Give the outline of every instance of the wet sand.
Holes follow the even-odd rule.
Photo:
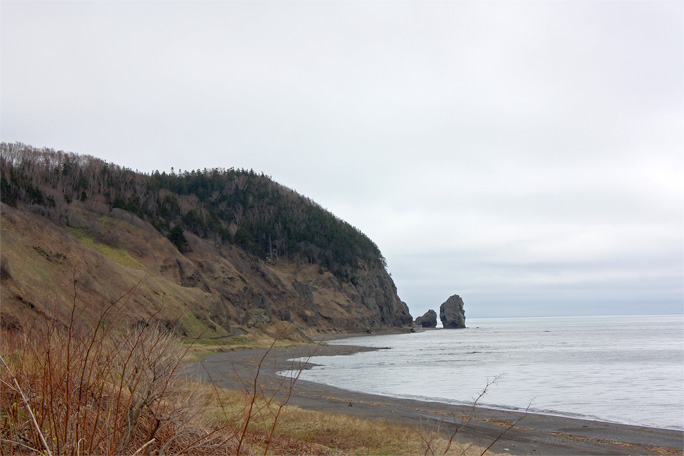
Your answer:
[[[341,413],[369,419],[385,419],[392,422],[432,429],[439,429],[447,438],[462,421],[464,416],[471,416],[471,420],[457,435],[456,440],[462,443],[486,447],[499,438],[491,448],[491,452],[521,455],[589,455],[684,454],[684,432],[529,413],[481,408],[471,411],[471,406],[403,399],[353,392],[315,383],[298,380],[288,405],[331,413]],[[261,359],[265,356],[259,371],[259,383],[266,388],[277,389],[283,380],[275,372],[291,369],[309,368],[313,365],[293,365],[290,359],[315,355],[347,355],[372,348],[341,345],[323,345],[270,350],[252,349],[215,354],[192,367],[195,376],[204,380],[213,380],[217,386],[233,389],[242,389],[253,380]]]

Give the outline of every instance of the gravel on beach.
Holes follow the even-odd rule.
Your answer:
[[[349,391],[325,385],[299,380],[296,384],[288,405],[331,413],[341,413],[368,419],[385,419],[390,422],[416,426],[430,426],[443,432],[447,438],[461,422],[463,416],[470,416],[470,421],[457,435],[456,440],[464,444],[474,444],[485,448],[498,438],[490,451],[497,453],[524,455],[595,455],[684,454],[684,431],[661,429],[514,411],[477,407],[473,410],[471,405],[460,405],[396,398]],[[292,363],[292,359],[313,356],[348,355],[373,348],[344,345],[304,346],[282,349],[247,349],[215,354],[192,366],[193,375],[205,381],[211,379],[221,388],[242,389],[246,381],[253,380],[260,362],[259,381],[262,386],[276,388],[279,382],[277,372],[291,369],[310,368],[315,364],[315,358],[307,365]]]

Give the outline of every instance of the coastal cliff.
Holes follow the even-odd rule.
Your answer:
[[[407,306],[399,297],[377,246],[361,232],[309,200],[253,171],[215,170],[178,174],[142,174],[90,157],[32,148],[18,144],[2,144],[0,167],[2,182],[1,322],[4,327],[20,328],[39,315],[63,319],[75,299],[88,304],[87,311],[95,314],[107,304],[125,295],[126,305],[120,317],[132,322],[159,321],[188,336],[223,337],[252,331],[277,332],[283,337],[300,338],[318,333],[408,330],[413,322]]]

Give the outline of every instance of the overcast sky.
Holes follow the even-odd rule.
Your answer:
[[[1,2],[0,140],[87,154],[140,171],[226,167],[252,168],[309,197],[369,235],[380,246],[401,296],[416,317],[457,293],[464,298],[467,317],[671,313],[683,312],[684,194],[684,3],[680,1],[490,1],[122,2]]]

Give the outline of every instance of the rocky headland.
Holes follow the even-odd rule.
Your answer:
[[[414,321],[406,304],[400,299],[379,249],[366,235],[308,199],[254,171],[217,169],[179,173],[142,174],[92,157],[4,142],[0,148],[0,175],[2,187],[0,321],[5,328],[19,330],[38,316],[64,320],[75,299],[84,305],[84,312],[96,315],[110,303],[125,295],[125,305],[117,317],[135,324],[155,321],[175,328],[182,336],[219,339],[255,331],[292,339],[304,339],[322,333],[409,331]]]

